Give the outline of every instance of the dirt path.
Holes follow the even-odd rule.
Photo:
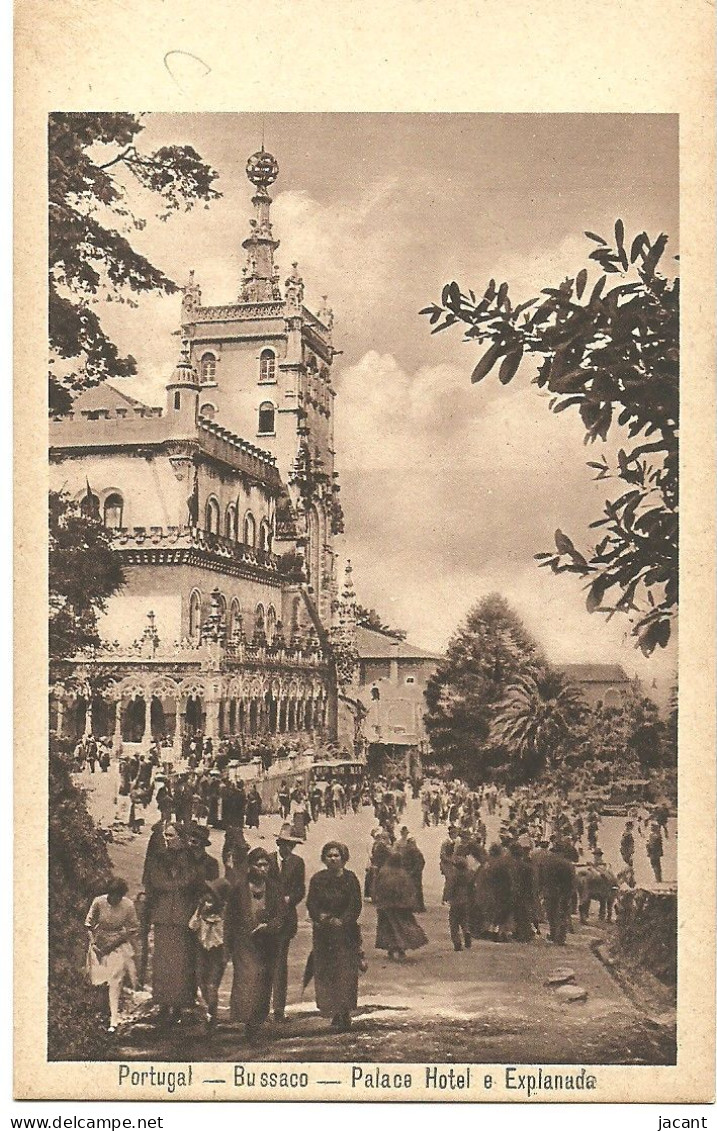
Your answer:
[[[229,966],[220,991],[220,1027],[208,1034],[199,1018],[185,1020],[181,1027],[160,1031],[145,1018],[129,1023],[118,1032],[111,1059],[166,1061],[391,1061],[499,1063],[650,1064],[675,1063],[675,1033],[654,1023],[627,997],[591,949],[591,942],[606,932],[602,924],[579,926],[562,949],[539,937],[529,944],[476,942],[470,951],[453,952],[448,934],[447,909],[440,904],[442,882],[436,861],[445,829],[420,829],[420,810],[410,803],[404,819],[417,838],[427,861],[424,885],[428,911],[420,917],[430,943],[399,965],[374,949],[376,913],[370,903],[364,907],[362,926],[369,969],[359,984],[359,1008],[351,1032],[337,1037],[315,1010],[311,985],[302,999],[301,978],[311,946],[311,926],[303,913],[290,953],[288,1019],[281,1027],[269,1022],[255,1045],[248,1045],[241,1031],[228,1025],[228,1005],[232,971]],[[300,850],[310,876],[319,866],[320,847],[329,839],[343,839],[351,849],[350,865],[362,880],[373,817],[367,809],[356,816],[319,821]],[[117,869],[129,881],[131,894],[138,890],[149,827],[136,837],[122,832],[110,848]],[[568,965],[588,994],[585,1002],[565,1003],[545,983],[551,971]],[[247,839],[273,850],[279,817],[268,817]],[[211,853],[220,855],[222,833],[214,833]]]

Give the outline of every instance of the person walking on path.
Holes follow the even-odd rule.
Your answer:
[[[255,848],[248,853],[246,875],[240,875],[228,896],[225,915],[225,946],[234,966],[230,1003],[231,1021],[244,1023],[247,1040],[253,1041],[269,1013],[278,937],[283,923],[284,911],[276,881],[270,876],[271,858],[262,848]]]
[[[253,785],[246,799],[245,819],[247,828],[259,828],[260,816],[262,809],[262,804],[261,797],[255,785]]]
[[[311,818],[314,823],[316,823],[323,810],[323,792],[318,784],[311,789],[310,798]]]
[[[345,1032],[350,1028],[352,1011],[357,1007],[359,969],[362,956],[360,931],[358,923],[362,907],[360,884],[355,874],[345,868],[349,858],[349,851],[345,844],[330,840],[322,849],[321,860],[325,867],[311,878],[307,900],[307,909],[313,924],[313,941],[312,962],[317,1007],[322,1016],[331,1018],[331,1028],[339,1032]]]
[[[654,821],[647,841],[647,854],[657,883],[662,883],[662,868],[663,846],[661,827],[658,821]]]
[[[447,891],[449,884],[449,880],[452,874],[452,861],[458,835],[458,830],[456,826],[452,824],[448,826],[448,836],[441,845],[439,860],[440,871],[444,878],[444,885],[442,897],[442,902],[447,902]]]
[[[634,859],[635,843],[632,820],[627,820],[622,836],[620,846],[620,853],[623,860],[628,868],[632,868]]]
[[[128,981],[133,989],[137,988],[137,977],[135,965],[135,953],[139,935],[139,924],[133,902],[127,896],[128,886],[122,878],[114,878],[110,882],[106,893],[93,900],[86,918],[85,925],[89,933],[88,972],[92,985],[107,985],[109,1002],[109,1021],[108,1032],[114,1033],[119,1023],[119,1009],[123,985]]]
[[[217,1021],[218,994],[226,963],[224,943],[224,909],[231,886],[223,877],[204,882],[204,889],[194,913],[189,922],[189,928],[193,933],[195,941],[195,953],[197,981],[206,1013],[207,1026],[214,1027]]]
[[[484,905],[484,914],[489,932],[495,942],[507,942],[513,907],[513,871],[510,857],[500,844],[494,842],[490,847],[481,882],[481,888]]]
[[[529,836],[522,834],[512,848],[513,858],[513,872],[512,893],[513,937],[515,941],[523,943],[533,941],[533,923],[536,918],[536,905],[535,872],[530,857],[530,853],[532,845]]]
[[[278,800],[281,816],[283,821],[288,820],[291,802],[290,791],[286,781],[282,780],[278,794]]]
[[[307,838],[307,827],[311,820],[306,799],[302,791],[298,790],[291,803],[290,811],[292,834],[298,840],[305,841]]]
[[[376,948],[387,951],[389,959],[404,960],[407,950],[416,950],[428,943],[427,936],[414,917],[417,902],[415,887],[405,867],[401,852],[394,847],[376,876],[373,901],[377,909],[377,919]]]
[[[541,874],[545,909],[549,927],[548,939],[557,945],[564,945],[569,927],[572,902],[575,885],[575,866],[567,857],[565,844],[559,839],[554,842],[543,863]]]
[[[271,863],[284,909],[282,925],[277,938],[276,956],[272,989],[274,1020],[281,1023],[285,1020],[288,979],[288,957],[291,940],[295,937],[298,929],[297,907],[304,898],[306,892],[304,860],[293,852],[300,840],[292,834],[291,825],[285,822],[276,838],[277,852]]]
[[[450,874],[446,880],[445,897],[449,905],[449,931],[454,950],[458,952],[471,948],[472,942],[469,919],[473,900],[473,886],[475,879],[474,869],[470,868],[467,855],[454,853]]]
[[[423,887],[423,873],[425,866],[425,857],[418,847],[414,836],[408,836],[403,856],[403,864],[414,885],[416,893],[416,905],[415,909],[419,914],[426,911]]]
[[[187,852],[195,871],[195,896],[198,901],[202,893],[205,882],[216,880],[219,876],[219,865],[218,860],[207,852],[207,848],[210,844],[210,837],[205,827],[192,823],[186,831]]]
[[[194,1005],[196,990],[194,963],[194,944],[188,924],[195,908],[196,874],[177,824],[170,823],[163,830],[161,840],[156,847],[149,845],[144,875],[149,913],[153,924],[154,940],[152,979],[153,1001],[160,1006],[160,1019],[179,1021],[182,1009]]]

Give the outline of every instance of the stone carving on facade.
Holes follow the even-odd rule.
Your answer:
[[[182,323],[191,323],[201,305],[201,290],[199,286],[195,281],[195,273],[192,269],[189,273],[189,280],[187,285],[183,288],[182,307]]]
[[[304,293],[304,285],[303,280],[298,272],[298,261],[292,264],[292,272],[285,282],[285,297],[288,313],[296,314],[300,314],[303,303]]]
[[[174,473],[176,479],[181,482],[187,477],[192,466],[192,462],[191,458],[183,457],[174,457],[170,456],[169,461]]]
[[[226,614],[222,605],[220,592],[216,587],[212,592],[209,613],[201,628],[200,638],[203,643],[223,643],[226,639]]]

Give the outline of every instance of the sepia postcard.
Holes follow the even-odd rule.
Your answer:
[[[710,5],[647,6],[501,3],[179,5],[22,0],[16,11],[15,563],[15,1098],[155,1101],[708,1102],[714,1098],[714,113]]]

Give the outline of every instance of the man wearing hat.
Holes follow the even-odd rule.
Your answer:
[[[210,855],[206,850],[210,843],[210,838],[207,829],[193,821],[188,827],[186,833],[186,839],[188,854],[196,875],[195,895],[198,900],[206,882],[216,880],[219,876],[219,864],[216,858]]]
[[[276,960],[272,988],[274,1019],[278,1022],[284,1022],[288,980],[288,956],[290,943],[297,933],[298,925],[297,906],[304,898],[306,890],[305,879],[305,864],[301,857],[294,855],[294,849],[301,839],[295,836],[290,823],[284,823],[276,839],[277,852],[272,859],[274,874],[278,884],[279,894],[285,910],[282,926],[278,934],[276,946]]]

